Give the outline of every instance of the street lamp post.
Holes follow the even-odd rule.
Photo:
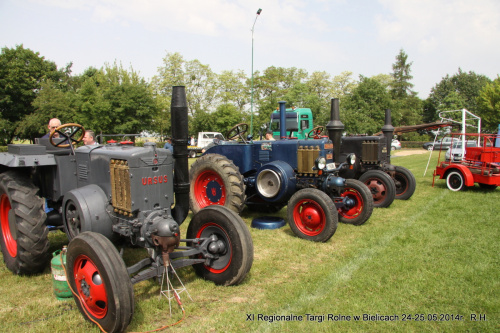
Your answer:
[[[256,19],[255,17],[254,23],[251,30],[252,32],[252,49],[251,68],[251,118],[250,131],[250,135],[253,135],[253,96],[254,90],[253,77],[254,73],[253,64],[253,60],[254,40],[254,29],[256,21],[263,9],[259,8],[256,14]]]

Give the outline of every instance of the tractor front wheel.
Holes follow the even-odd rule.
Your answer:
[[[338,211],[340,222],[356,225],[362,225],[369,219],[373,211],[374,204],[373,203],[373,198],[367,186],[358,180],[352,179],[346,179],[346,183],[343,192],[340,193],[340,198],[337,199],[345,202],[345,207],[339,208]]]
[[[394,182],[392,178],[386,173],[380,170],[369,170],[361,175],[359,179],[362,182],[368,187],[373,197],[374,207],[380,207],[384,208],[390,206],[394,200],[396,195],[396,187]]]
[[[292,197],[288,203],[287,211],[288,221],[291,229],[298,237],[317,242],[326,242],[331,238],[337,229],[338,219],[338,215],[335,211],[335,206],[331,198],[325,193],[317,189],[309,188],[298,190]]]
[[[48,233],[48,229],[45,224],[46,216],[44,209],[44,199],[38,196],[38,190],[28,177],[13,171],[8,171],[0,175],[0,245],[6,267],[15,274],[20,275],[39,273],[45,268],[49,258],[48,251],[49,246]]]
[[[402,200],[406,200],[410,198],[414,194],[416,187],[416,180],[412,172],[406,168],[399,166],[395,166],[395,175],[396,195],[396,199]]]
[[[67,263],[67,276],[68,282],[74,294],[75,301],[80,311],[86,319],[95,323],[105,332],[124,332],[131,320],[134,310],[134,303],[133,288],[125,264],[113,244],[103,235],[93,232],[83,232],[71,240],[68,246],[66,259]]]
[[[190,207],[194,214],[198,212],[203,208],[214,205],[224,206],[239,214],[244,209],[245,195],[245,190],[243,182],[243,178],[238,169],[231,161],[224,156],[217,154],[206,154],[197,159],[192,165],[190,169]]]
[[[196,273],[201,277],[207,280],[213,281],[217,285],[235,285],[242,282],[250,270],[253,262],[253,242],[250,232],[241,217],[232,211],[225,207],[217,206],[210,206],[200,210],[199,212],[195,214],[188,227],[187,234],[187,239],[204,238],[211,238],[211,242],[208,246],[208,250],[205,256],[206,262],[193,265]]]

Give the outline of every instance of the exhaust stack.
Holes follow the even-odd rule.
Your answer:
[[[280,120],[280,139],[284,140],[287,136],[286,133],[286,103],[285,101],[281,101],[279,102]]]
[[[171,110],[171,115],[173,155],[175,161],[174,166],[174,182],[175,206],[172,211],[172,216],[180,226],[187,216],[189,211],[189,193],[190,189],[188,163],[188,112],[186,95],[184,86],[174,86],[172,91]]]
[[[389,163],[390,165],[392,140],[394,133],[394,128],[392,125],[391,114],[391,110],[386,108],[385,113],[385,124],[382,128],[383,136],[384,134],[384,139],[386,140],[387,154],[387,163]]]
[[[342,133],[344,129],[344,124],[340,121],[339,100],[338,98],[331,98],[331,113],[330,120],[326,126],[330,140],[333,142],[335,158],[334,159],[335,163],[340,163],[340,151],[341,139]]]

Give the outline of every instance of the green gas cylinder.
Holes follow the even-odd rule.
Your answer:
[[[64,300],[72,297],[72,293],[68,285],[64,268],[62,264],[66,265],[66,251],[67,249],[65,245],[62,250],[58,250],[53,253],[53,257],[51,261],[51,269],[53,281],[53,289],[55,295],[58,300]],[[62,257],[62,262],[60,261]]]

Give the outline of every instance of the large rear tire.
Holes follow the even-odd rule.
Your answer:
[[[0,175],[0,241],[1,249],[6,267],[15,274],[20,275],[25,275],[38,273],[42,271],[46,266],[50,257],[48,253],[49,244],[48,235],[49,230],[45,224],[46,216],[44,209],[44,199],[39,197],[38,190],[28,177],[13,171],[8,171]]]
[[[209,206],[201,210],[195,214],[188,227],[187,234],[187,239],[204,238],[215,236],[216,240],[209,244],[207,253],[215,258],[209,259],[204,263],[196,264],[193,267],[198,275],[204,279],[212,281],[217,285],[235,285],[242,282],[250,270],[253,262],[253,243],[249,229],[239,215],[225,207],[219,206]]]
[[[414,193],[416,189],[416,180],[412,172],[406,168],[401,166],[395,166],[395,171],[396,199],[402,200],[406,200],[410,198]]]
[[[338,221],[338,215],[334,208],[335,206],[331,198],[325,193],[317,189],[309,188],[298,190],[290,199],[287,208],[288,223],[291,229],[298,237],[312,241],[319,242],[326,242],[331,238],[337,229]]]
[[[86,319],[98,324],[105,332],[124,332],[132,318],[134,310],[133,288],[125,264],[113,244],[103,235],[92,232],[82,232],[69,243],[67,253],[67,276],[68,282],[75,293],[74,298],[79,309]]]
[[[359,179],[362,182],[368,187],[373,197],[374,207],[383,208],[389,207],[395,199],[396,193],[396,187],[394,182],[392,178],[386,173],[380,170],[369,170],[361,175]]]
[[[224,156],[217,154],[206,154],[197,159],[192,165],[190,169],[190,207],[193,213],[197,213],[204,207],[215,205],[224,206],[239,214],[240,214],[244,207],[245,197],[245,190],[243,182],[243,178],[238,169],[232,162]]]
[[[356,225],[362,225],[369,219],[373,211],[374,204],[373,203],[373,198],[367,186],[360,181],[353,179],[346,179],[346,184],[343,192],[340,194],[343,200],[347,197],[350,205],[347,207],[338,209],[339,218],[340,222]]]

